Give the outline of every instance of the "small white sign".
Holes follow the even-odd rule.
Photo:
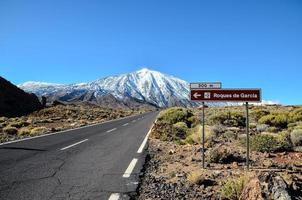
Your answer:
[[[199,83],[190,83],[190,88],[193,89],[221,89],[222,87],[222,83],[220,82],[203,82]]]

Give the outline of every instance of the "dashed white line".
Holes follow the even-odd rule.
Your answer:
[[[126,123],[121,126],[126,126],[130,123]]]
[[[72,147],[82,143],[88,141],[88,139],[85,139],[83,140],[73,144],[60,149],[61,150],[65,150]]]
[[[118,128],[114,128],[112,129],[107,131],[107,133],[109,133],[116,130]]]
[[[118,193],[112,193],[109,198],[108,200],[118,200],[120,198],[120,194]]]
[[[138,160],[139,159],[134,158],[130,163],[128,167],[124,173],[123,176],[123,178],[129,178]]]

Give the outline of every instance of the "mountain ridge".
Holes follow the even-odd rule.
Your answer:
[[[119,75],[109,76],[87,83],[61,84],[29,81],[17,86],[26,91],[34,93],[38,96],[46,96],[49,101],[59,100],[68,102],[81,101],[89,101],[87,95],[94,100],[89,100],[102,105],[102,98],[110,94],[118,101],[123,103],[128,102],[137,102],[144,103],[158,107],[184,106],[187,107],[198,105],[189,100],[189,83],[176,77],[146,68],[133,72]]]

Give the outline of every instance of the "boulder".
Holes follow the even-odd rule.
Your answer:
[[[259,179],[258,178],[254,178],[250,180],[243,190],[243,191],[239,199],[242,200],[264,200],[264,198],[262,196],[261,188]]]

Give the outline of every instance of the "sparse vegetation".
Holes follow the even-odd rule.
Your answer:
[[[215,125],[220,124],[231,127],[240,127],[245,126],[245,118],[243,115],[243,113],[237,112],[221,112],[214,115],[209,119],[210,124]]]
[[[190,173],[189,174],[187,178],[187,180],[188,180],[190,184],[195,185],[193,184],[197,185],[201,185],[204,181],[205,180],[204,175],[202,171],[198,170],[199,171],[194,171]]]
[[[287,128],[288,120],[288,118],[286,114],[268,114],[270,115],[266,115],[260,118],[258,122],[261,124],[264,124],[278,128]]]
[[[8,126],[8,127],[3,128],[3,132],[8,135],[16,135],[18,131],[18,129],[17,128]]]
[[[290,138],[294,146],[302,146],[302,129],[295,129],[297,130],[293,130],[290,135]]]
[[[207,152],[206,156],[206,160],[211,163],[223,163],[228,162],[228,159],[232,156],[230,152],[225,148],[221,147],[216,147],[214,148],[213,148]]]
[[[0,117],[0,142],[4,142],[21,138],[27,137],[34,136],[38,134],[43,134],[51,131],[52,132],[71,128],[80,127],[89,124],[97,123],[103,121],[117,118],[131,115],[136,113],[143,112],[143,110],[118,110],[107,108],[103,108],[98,106],[92,105],[78,105],[71,104],[67,105],[59,105],[50,107],[37,111],[25,116],[12,118]]]
[[[265,135],[256,135],[251,138],[251,146],[252,150],[258,151],[261,152],[272,152],[276,151],[277,147],[277,140],[275,136],[271,135],[263,134]]]
[[[164,199],[248,199],[252,197],[260,198],[264,194],[272,195],[272,187],[279,183],[277,179],[266,179],[262,177],[276,177],[290,173],[298,176],[290,176],[284,186],[289,195],[295,200],[302,196],[302,177],[297,175],[302,173],[302,148],[301,143],[302,123],[297,116],[299,108],[279,106],[251,106],[250,131],[250,167],[258,170],[246,174],[246,142],[244,109],[240,107],[218,107],[206,109],[205,142],[206,169],[201,170],[201,136],[202,130],[200,122],[201,109],[190,110],[193,115],[188,119],[181,117],[181,124],[176,122],[171,125],[163,124],[156,124],[151,135],[149,149],[152,153],[151,163],[146,172],[148,178],[144,180],[140,199],[157,199],[156,197]],[[186,131],[186,139],[174,138],[174,134],[180,131],[173,129],[175,126],[180,127],[182,137]],[[172,140],[163,140],[164,136]],[[261,172],[257,169],[264,169],[264,173]],[[267,184],[267,187],[262,187],[262,184]],[[249,177],[254,177],[251,182]]]
[[[224,199],[235,200],[239,200],[239,199],[244,188],[248,181],[248,179],[246,176],[242,176],[236,179],[230,179],[225,182],[221,189],[221,197]]]
[[[37,128],[33,128],[30,132],[30,136],[33,136],[41,134],[46,132],[49,130],[45,127],[35,127]]]

